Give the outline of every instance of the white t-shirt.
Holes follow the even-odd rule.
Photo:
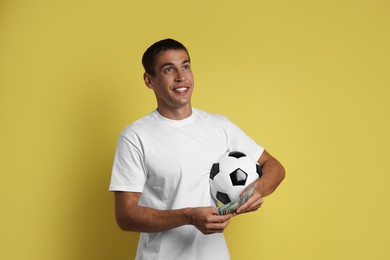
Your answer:
[[[182,120],[173,120],[163,117],[156,110],[125,128],[118,139],[109,191],[142,192],[139,203],[143,206],[162,210],[216,205],[210,194],[209,181],[210,167],[227,151],[240,151],[257,161],[264,149],[257,144],[235,125],[225,117],[205,112],[194,108],[191,116]],[[230,258],[223,234],[204,235],[193,226],[187,225],[163,232],[153,233],[141,233],[136,259],[178,259],[195,260],[216,259],[221,260]]]

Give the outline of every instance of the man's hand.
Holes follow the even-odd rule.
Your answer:
[[[241,194],[242,197],[253,185],[256,185],[250,198],[242,205],[236,210],[235,215],[241,214],[243,213],[252,212],[258,210],[261,206],[263,202],[263,199],[260,193],[259,182],[259,178],[258,180],[254,182],[245,189]]]
[[[192,208],[190,212],[191,224],[193,225],[204,234],[222,233],[227,226],[230,222],[230,218],[232,217],[232,214],[222,215],[218,215],[217,209],[213,207],[200,207],[196,208]]]
[[[285,176],[285,171],[283,166],[272,156],[266,151],[264,151],[258,160],[258,162],[262,168],[263,175],[255,181],[244,190],[241,195],[242,195],[254,185],[256,185],[252,195],[243,205],[239,207],[235,213],[237,215],[243,213],[250,212],[258,210],[261,206],[263,202],[263,197],[265,197],[272,193],[278,186],[281,183]]]

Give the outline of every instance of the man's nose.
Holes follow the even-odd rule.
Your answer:
[[[185,75],[183,71],[178,70],[176,76],[175,80],[179,82],[182,81],[186,80],[185,79]]]

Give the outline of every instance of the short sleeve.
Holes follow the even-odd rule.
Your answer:
[[[109,190],[112,191],[140,192],[142,192],[146,179],[146,177],[143,157],[139,149],[128,139],[124,136],[120,134],[117,144],[114,160]]]
[[[251,138],[235,124],[226,118],[226,125],[225,130],[227,138],[228,146],[228,151],[239,151],[244,153],[248,156],[257,161],[260,157],[264,150],[262,146],[257,143]]]

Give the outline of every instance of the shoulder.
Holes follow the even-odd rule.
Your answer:
[[[121,132],[121,136],[126,138],[130,138],[138,135],[143,132],[147,131],[147,129],[154,128],[154,125],[156,120],[154,115],[154,111],[140,118],[126,126],[124,128]]]
[[[219,114],[212,113],[208,112],[198,109],[193,108],[195,109],[193,109],[199,119],[204,120],[211,122],[221,123],[229,121],[227,117],[223,115]]]
[[[195,110],[198,116],[199,122],[205,126],[208,126],[213,128],[216,129],[224,131],[230,131],[228,130],[236,127],[236,126],[227,116],[219,114],[213,113],[208,112],[200,110]]]

